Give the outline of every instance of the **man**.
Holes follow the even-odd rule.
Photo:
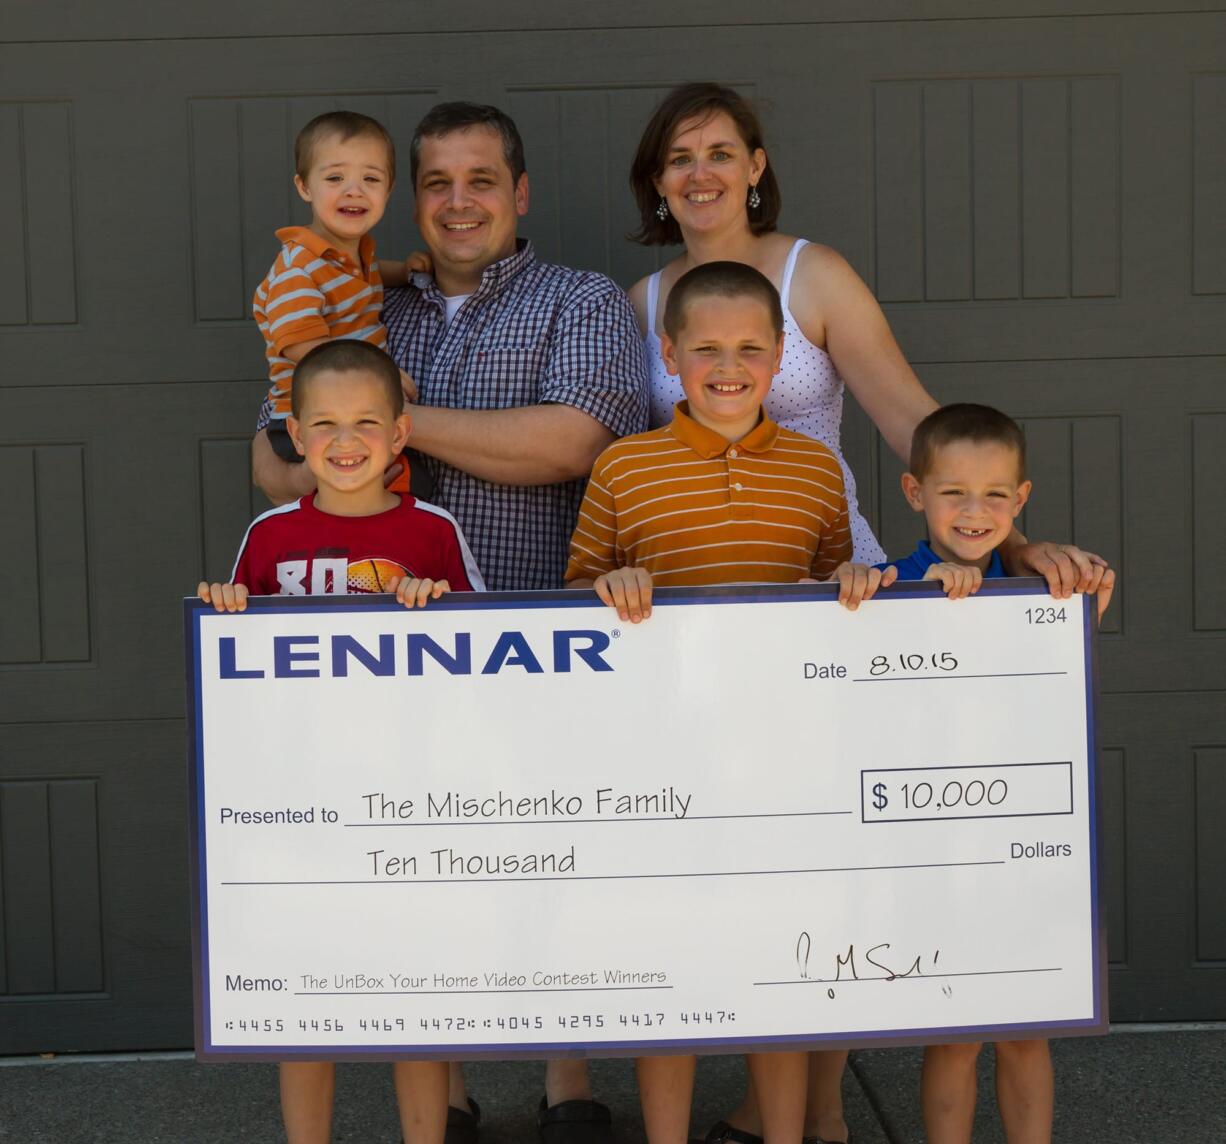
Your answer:
[[[420,400],[413,408],[411,444],[434,480],[433,500],[457,518],[491,591],[560,588],[579,504],[594,460],[612,440],[647,428],[647,380],[635,318],[627,297],[605,276],[537,262],[530,243],[517,239],[517,220],[528,211],[529,191],[522,142],[513,120],[494,107],[449,102],[432,108],[418,125],[411,146],[411,173],[415,190],[415,219],[433,262],[432,275],[416,274],[408,287],[388,291],[383,313],[392,357],[417,383]],[[544,1143],[611,1140],[607,1108],[592,1101],[584,1061],[550,1061],[540,1126]],[[300,497],[298,467],[278,459],[259,431],[252,446],[255,481],[273,501]],[[452,1067],[448,1144],[472,1144],[477,1123],[458,1067]]]
[[[413,407],[411,447],[423,455],[434,482],[433,500],[458,518],[491,590],[560,588],[569,540],[587,476],[598,453],[615,438],[646,428],[646,383],[640,340],[628,299],[606,276],[537,262],[530,243],[517,239],[517,221],[528,209],[529,192],[521,139],[512,120],[494,107],[451,102],[434,107],[420,123],[411,144],[411,172],[416,192],[415,219],[433,261],[433,275],[415,275],[411,286],[388,292],[383,314],[393,358],[417,383],[421,402]],[[256,482],[275,502],[299,496],[297,468],[272,455],[263,433],[257,433],[252,455]]]

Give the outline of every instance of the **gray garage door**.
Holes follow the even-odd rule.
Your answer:
[[[405,145],[416,117],[437,99],[473,98],[509,107],[526,136],[534,202],[527,228],[544,257],[607,271],[625,285],[654,266],[654,255],[623,241],[633,222],[624,178],[637,131],[658,94],[683,78],[736,81],[763,102],[786,197],[786,228],[839,246],[877,290],[908,355],[939,399],[985,399],[1026,419],[1038,491],[1025,528],[1100,550],[1123,569],[1124,585],[1101,645],[1112,1009],[1116,1020],[1226,1019],[1226,513],[1226,17],[1205,5],[1082,1],[1075,18],[1040,0],[902,0],[588,4],[459,0],[447,6],[377,2],[338,13],[334,4],[224,1],[207,5],[7,5],[0,52],[0,530],[12,554],[0,571],[0,1052],[181,1046],[191,1040],[179,597],[206,571],[221,576],[257,501],[249,489],[246,446],[263,384],[261,345],[247,312],[250,293],[275,251],[271,231],[296,213],[288,182],[293,131],[317,110],[345,105],[378,115]],[[888,550],[906,550],[916,527],[896,492],[897,466],[855,410],[847,428],[848,449]],[[379,238],[385,253],[412,244],[408,186],[399,187]]]

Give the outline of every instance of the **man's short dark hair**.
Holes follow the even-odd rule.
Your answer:
[[[396,160],[394,143],[387,129],[375,119],[359,113],[341,110],[324,113],[314,118],[301,129],[296,137],[294,155],[296,174],[305,181],[310,171],[316,149],[322,140],[330,136],[338,136],[343,143],[354,137],[367,137],[381,141],[386,148],[389,183],[394,182]]]
[[[1024,435],[1019,425],[1009,416],[995,408],[973,403],[955,403],[937,409],[922,420],[913,433],[908,471],[918,480],[922,480],[932,467],[938,448],[960,441],[1001,444],[1016,451],[1018,459],[1018,481],[1024,480],[1026,471],[1026,452]]]
[[[645,128],[632,164],[629,180],[640,212],[640,227],[628,237],[644,245],[674,245],[683,242],[680,226],[671,214],[661,220],[657,214],[660,198],[654,183],[663,173],[672,141],[682,123],[696,119],[703,123],[721,112],[728,114],[734,123],[742,141],[750,152],[765,147],[760,122],[751,104],[735,89],[714,83],[705,82],[680,85],[667,94],[653,113]],[[781,206],[781,193],[773,169],[769,163],[756,186],[760,199],[758,207],[747,208],[750,232],[757,235],[775,230]]]
[[[412,182],[416,185],[420,162],[421,143],[424,138],[437,138],[476,126],[487,127],[497,132],[501,138],[504,157],[515,185],[526,170],[523,142],[514,121],[504,112],[494,106],[458,101],[437,104],[428,111],[417,126],[410,144],[410,169]]]
[[[771,282],[756,269],[746,264],[733,261],[717,261],[702,264],[685,273],[671,288],[663,315],[663,326],[669,337],[675,340],[685,325],[687,307],[697,299],[704,297],[749,298],[760,302],[767,308],[776,338],[783,333],[783,316],[779,293]]]
[[[305,393],[314,377],[323,372],[364,372],[374,376],[384,385],[394,417],[399,417],[405,407],[399,368],[386,352],[367,342],[344,339],[333,339],[313,348],[297,364],[293,374],[291,392],[291,412],[296,419],[300,417]]]

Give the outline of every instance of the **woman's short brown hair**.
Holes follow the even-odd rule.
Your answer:
[[[668,149],[679,126],[685,121],[698,118],[703,121],[720,112],[726,113],[735,123],[742,140],[751,152],[759,148],[765,149],[758,117],[748,102],[734,89],[713,83],[704,82],[681,85],[667,94],[655,110],[642,135],[630,172],[630,183],[640,211],[640,227],[629,238],[644,245],[674,245],[683,241],[679,225],[670,214],[662,220],[656,215],[660,199],[654,183],[664,170]],[[749,226],[754,235],[775,231],[781,204],[781,193],[769,163],[757,185],[760,205],[749,211]]]

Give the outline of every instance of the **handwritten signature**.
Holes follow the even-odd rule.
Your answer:
[[[908,960],[906,954],[900,956],[894,952],[892,942],[878,942],[858,952],[854,943],[848,945],[845,952],[835,951],[828,976],[810,970],[813,947],[812,936],[806,931],[801,931],[796,942],[795,957],[801,979],[834,985],[843,981],[883,980],[888,981],[925,976],[925,963],[930,974],[937,969],[941,951],[937,948],[928,959],[921,953]],[[953,993],[947,982],[941,989],[948,997]],[[833,989],[827,989],[828,995],[834,997]]]

